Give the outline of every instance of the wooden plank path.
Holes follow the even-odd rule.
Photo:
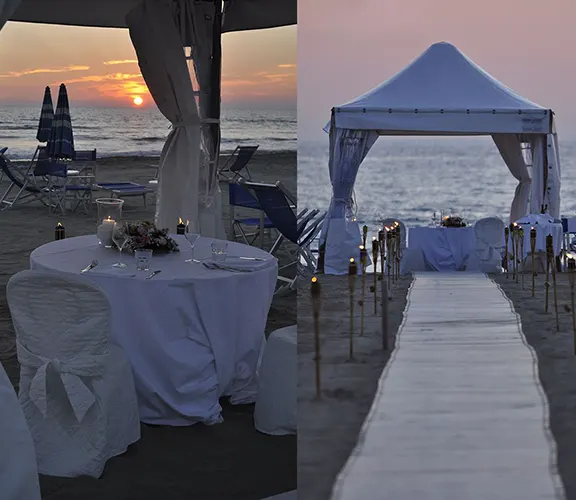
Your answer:
[[[333,500],[504,500],[521,499],[526,500],[563,499],[564,494],[556,467],[555,443],[549,430],[547,400],[538,379],[535,355],[525,341],[520,321],[511,304],[494,282],[484,275],[469,273],[418,273],[409,293],[405,320],[400,330],[397,347],[381,377],[379,389],[354,451],[335,483]]]

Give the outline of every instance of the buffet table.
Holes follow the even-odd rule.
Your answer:
[[[256,257],[265,261],[254,261],[255,269],[248,272],[234,272],[207,268],[200,262],[185,263],[191,256],[190,246],[183,236],[173,236],[182,252],[153,255],[150,271],[136,271],[134,256],[125,253],[122,260],[130,266],[122,269],[111,267],[118,259],[118,251],[100,247],[95,236],[83,236],[48,243],[34,250],[30,258],[30,268],[77,274],[95,259],[100,264],[82,275],[102,287],[110,300],[112,315],[110,340],[123,348],[132,363],[142,422],[153,424],[181,426],[201,422],[213,424],[221,421],[219,397],[230,396],[232,403],[254,402],[257,386],[256,371],[264,340],[264,332],[277,278],[277,260],[269,254],[251,246],[228,242],[228,257]],[[196,244],[194,258],[202,261],[211,257],[211,239],[200,238]],[[153,270],[161,270],[154,277],[147,279]]]

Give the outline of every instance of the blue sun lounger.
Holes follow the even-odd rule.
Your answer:
[[[111,192],[111,197],[118,197],[143,196],[144,208],[147,208],[147,203],[146,194],[153,192],[153,189],[133,182],[119,182],[115,183],[96,183],[94,187]]]

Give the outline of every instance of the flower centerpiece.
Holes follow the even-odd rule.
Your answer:
[[[441,222],[441,226],[443,227],[458,228],[466,227],[467,225],[463,218],[459,216],[450,215],[442,218]]]
[[[157,253],[179,252],[178,244],[169,235],[169,229],[158,229],[153,222],[147,221],[134,221],[125,223],[125,230],[128,237],[125,245],[124,250],[131,252],[142,249],[150,249]]]

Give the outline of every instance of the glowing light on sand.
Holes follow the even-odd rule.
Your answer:
[[[138,96],[136,96],[133,100],[134,104],[137,106],[139,106],[143,104],[143,100],[142,97]]]

